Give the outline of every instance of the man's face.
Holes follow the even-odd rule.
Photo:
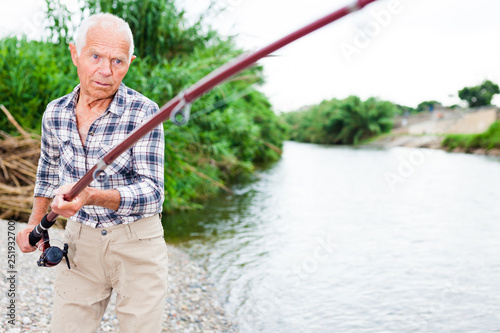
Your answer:
[[[111,98],[115,93],[126,74],[131,63],[135,56],[129,59],[129,49],[130,45],[123,33],[114,31],[112,28],[104,29],[99,26],[94,26],[88,30],[87,37],[87,43],[82,49],[80,55],[77,55],[75,44],[70,44],[70,48],[73,62],[77,68],[80,84],[81,91],[87,96],[97,100],[102,99]]]

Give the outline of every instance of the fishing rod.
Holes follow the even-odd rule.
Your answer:
[[[159,125],[169,119],[176,125],[185,125],[189,120],[191,102],[203,95],[222,82],[249,67],[264,57],[300,38],[360,9],[377,0],[357,0],[352,3],[313,22],[252,53],[244,54],[210,73],[190,87],[184,90],[164,105],[160,109],[151,119],[134,130],[118,145],[110,151],[79,180],[70,191],[63,196],[64,201],[71,201],[88,186],[94,180],[101,182],[106,181],[107,177],[105,170],[116,158],[128,149],[136,142],[145,135]],[[44,216],[39,224],[29,233],[29,241],[32,246],[36,245],[43,235],[55,222],[58,214],[51,212]]]

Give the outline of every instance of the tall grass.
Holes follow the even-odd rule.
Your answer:
[[[0,103],[4,104],[18,120],[21,125],[25,128],[39,131],[40,127],[41,115],[47,104],[52,100],[70,92],[79,81],[73,71],[73,65],[69,56],[69,52],[54,44],[34,41],[30,42],[13,37],[0,39]],[[10,131],[14,129],[6,118],[0,118],[0,128]]]

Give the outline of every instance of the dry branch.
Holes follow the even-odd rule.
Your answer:
[[[0,109],[5,113],[9,121],[14,125],[21,135],[25,138],[31,138],[30,134],[25,131],[19,124],[15,119],[10,113],[4,105],[0,105]]]
[[[27,221],[32,210],[33,196],[37,165],[40,154],[40,141],[39,137],[31,134],[24,130],[4,106],[0,105],[1,108],[9,120],[16,128],[20,132],[21,136],[14,137],[4,132],[0,132],[0,219],[15,219],[21,221]]]

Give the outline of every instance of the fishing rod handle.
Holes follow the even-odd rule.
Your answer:
[[[39,224],[30,232],[29,237],[29,241],[30,245],[34,246],[41,240],[42,236],[42,231],[47,230],[55,224],[56,218],[52,220],[48,219],[52,216],[48,216],[54,214],[49,213],[44,216]]]

